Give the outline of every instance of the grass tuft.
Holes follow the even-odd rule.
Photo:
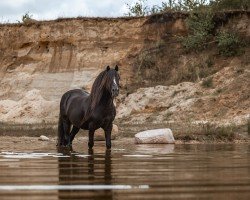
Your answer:
[[[213,77],[209,77],[205,79],[202,81],[202,86],[206,88],[210,88],[213,87]]]

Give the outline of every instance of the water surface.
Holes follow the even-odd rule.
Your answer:
[[[11,148],[6,149],[0,148],[0,199],[111,199],[224,199],[250,199],[250,144],[207,144],[173,145],[136,145],[129,143],[115,143],[111,151],[106,151],[103,143],[96,144],[93,151],[87,150],[86,145],[76,145],[74,149],[70,151],[66,149],[57,150],[53,145],[25,149],[16,147],[11,150]]]

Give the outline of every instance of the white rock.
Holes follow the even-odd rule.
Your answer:
[[[49,138],[43,135],[42,134],[39,138],[39,140],[44,141],[49,141]]]
[[[166,128],[164,129],[159,129],[149,130],[137,133],[135,136],[135,142],[138,144],[160,144],[175,143],[175,138],[174,140],[173,134],[171,130],[172,129]]]
[[[94,140],[97,141],[105,141],[105,134],[103,130],[103,129],[100,128],[96,130],[94,136]],[[118,126],[114,124],[113,125],[113,126],[111,134],[111,139],[114,140],[118,135]]]

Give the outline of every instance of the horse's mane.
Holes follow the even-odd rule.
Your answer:
[[[104,70],[98,75],[94,82],[92,86],[91,91],[89,98],[90,98],[90,103],[86,114],[85,119],[88,119],[91,115],[96,106],[98,105],[100,101],[102,96],[105,89],[110,89],[108,88],[111,84],[113,74],[106,70]]]

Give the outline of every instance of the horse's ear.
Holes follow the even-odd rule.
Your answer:
[[[110,66],[107,66],[106,69],[108,72],[110,70]]]
[[[117,71],[119,70],[117,64],[115,67],[116,72]]]

